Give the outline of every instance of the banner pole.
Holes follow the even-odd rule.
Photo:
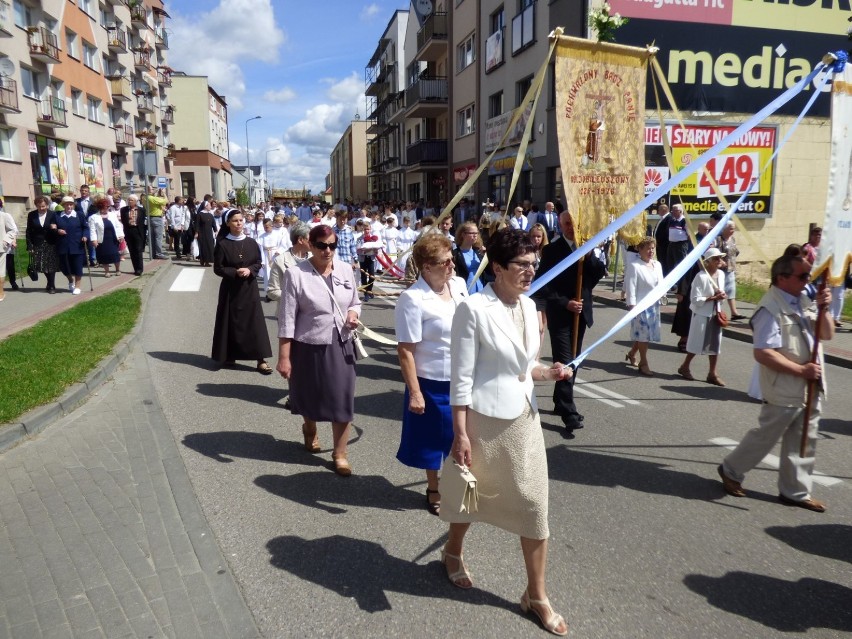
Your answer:
[[[808,380],[807,389],[807,397],[803,415],[803,423],[801,440],[800,445],[800,458],[804,458],[806,453],[809,427],[809,422],[816,394],[819,392],[816,386],[818,380]],[[814,342],[810,362],[815,363],[819,363],[819,350],[820,344],[822,323],[827,310],[827,305],[823,304],[818,306],[818,311],[814,333]],[[825,273],[820,278],[820,282],[818,290],[818,296],[825,291],[827,284],[827,278]]]

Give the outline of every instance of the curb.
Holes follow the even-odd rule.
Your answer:
[[[727,327],[723,331],[724,337],[738,341],[751,343],[752,336],[750,331]],[[826,363],[836,366],[848,369],[852,369],[852,360],[828,352],[824,349],[823,357]],[[607,306],[624,308],[624,304],[619,300],[603,295],[593,293],[593,301]]]
[[[136,322],[128,334],[119,341],[108,356],[99,362],[83,381],[72,385],[56,400],[33,409],[21,416],[18,421],[0,427],[0,454],[33,437],[87,401],[103,383],[107,381],[126,358],[139,336],[144,318],[144,312],[151,289],[165,271],[170,270],[171,262],[157,268],[152,274],[150,281],[141,287],[141,299],[140,312]]]

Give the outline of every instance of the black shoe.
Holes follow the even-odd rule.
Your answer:
[[[563,438],[568,440],[573,439],[576,437],[572,429],[567,428],[562,431]]]
[[[137,276],[137,277],[142,275],[144,273],[141,271],[136,271],[135,270],[134,275]]]
[[[563,417],[562,421],[566,429],[571,430],[579,430],[584,428],[584,423],[583,425],[584,417],[581,415],[577,414],[569,417]]]

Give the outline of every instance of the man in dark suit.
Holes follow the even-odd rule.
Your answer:
[[[143,259],[144,249],[147,243],[147,218],[144,208],[138,205],[138,197],[134,194],[130,194],[127,199],[128,205],[120,209],[120,218],[125,234],[125,238],[132,263],[135,276],[141,276],[143,271]]]
[[[535,217],[530,213],[529,222],[530,227],[535,224],[541,224],[545,229],[547,233],[548,239],[551,243],[558,236],[559,230],[558,213],[556,213],[553,202],[548,201],[545,205],[545,210],[536,212]]]
[[[90,196],[90,187],[87,185],[81,185],[80,190],[81,196],[74,201],[74,210],[81,219],[88,220],[89,215],[95,213],[96,209],[92,204]],[[93,245],[89,244],[87,248],[88,262],[89,266],[95,266],[96,262],[95,249]]]
[[[593,325],[592,289],[603,277],[607,269],[594,250],[584,258],[583,276],[579,301],[576,293],[578,264],[576,263],[562,272],[533,295],[538,310],[546,313],[551,342],[553,362],[570,362],[576,354],[572,352],[574,330],[574,318],[579,315],[577,338],[577,354],[581,351],[585,328]],[[544,247],[536,279],[553,268],[576,249],[573,221],[568,211],[563,211],[559,218],[561,237]],[[578,411],[574,401],[573,387],[575,375],[568,379],[556,382],[553,393],[554,409],[566,427],[565,438],[572,438],[574,430],[582,428],[584,418]]]

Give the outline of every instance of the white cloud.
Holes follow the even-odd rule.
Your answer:
[[[364,80],[359,76],[357,72],[353,72],[350,76],[339,81],[329,78],[322,79],[323,83],[330,85],[326,93],[327,97],[334,102],[353,103],[363,103]]]
[[[362,10],[360,14],[360,19],[363,21],[369,21],[375,17],[380,13],[381,9],[376,3],[371,3],[373,4],[366,5]]]
[[[284,87],[278,90],[269,90],[264,93],[263,98],[265,101],[277,103],[285,103],[293,101],[297,96],[295,91],[288,87]]]
[[[242,109],[242,98],[246,89],[244,77],[239,62],[255,60],[271,63],[277,62],[279,49],[286,41],[286,33],[276,24],[271,0],[221,0],[211,11],[185,16],[173,11],[174,17],[170,24],[171,33],[170,38],[169,63],[173,68],[191,75],[208,75],[210,85],[221,95],[225,95],[230,108]]]

